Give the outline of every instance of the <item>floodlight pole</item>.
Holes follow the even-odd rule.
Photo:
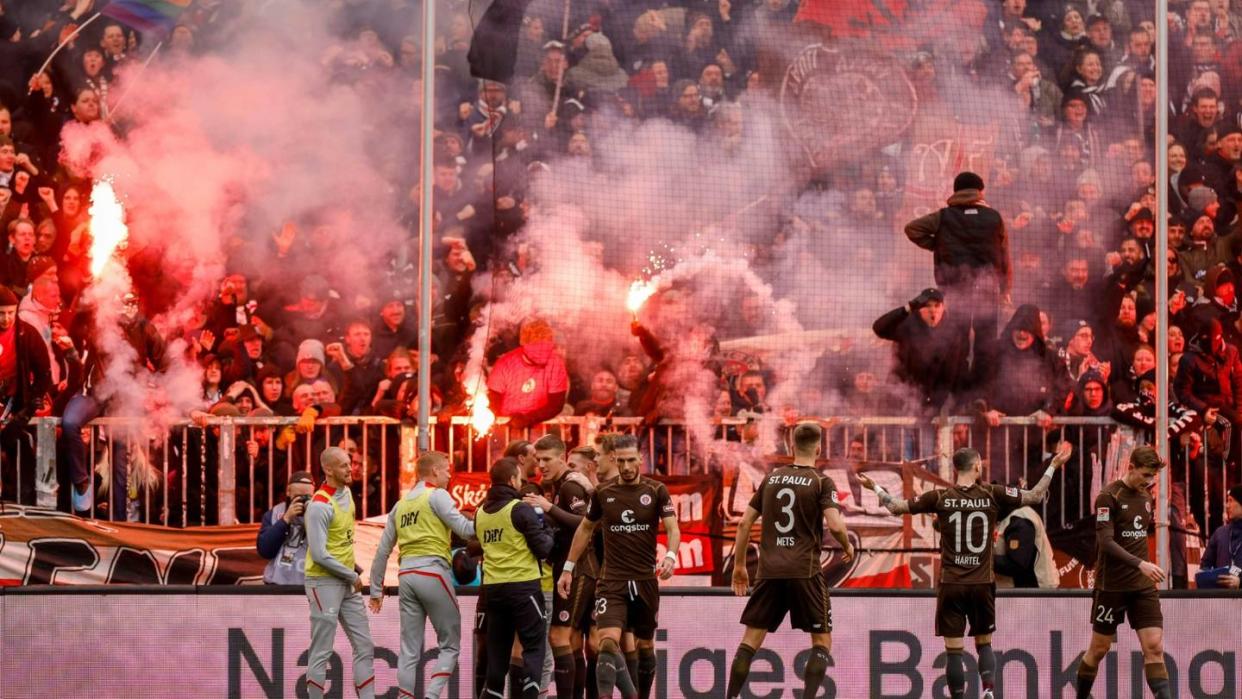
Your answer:
[[[1155,157],[1157,209],[1156,216],[1156,242],[1153,262],[1156,287],[1156,373],[1155,446],[1163,463],[1168,464],[1170,455],[1168,407],[1170,398],[1169,394],[1168,301],[1169,297],[1167,256],[1168,252],[1169,172],[1168,167],[1169,95],[1168,52],[1169,31],[1167,19],[1168,13],[1168,0],[1156,0],[1156,71],[1157,93],[1155,109]],[[1157,563],[1164,571],[1169,571],[1171,563],[1169,520],[1170,468],[1160,469],[1157,497]],[[1164,583],[1167,590],[1172,578],[1170,574]]]
[[[435,107],[435,0],[424,0],[422,18],[422,98],[421,121],[422,141],[421,146],[419,255],[418,332],[419,359],[418,364],[418,395],[419,399],[417,415],[418,431],[417,440],[419,453],[430,450],[429,412],[430,406],[431,322],[433,305],[431,275],[432,244],[434,221],[433,198],[434,123]]]

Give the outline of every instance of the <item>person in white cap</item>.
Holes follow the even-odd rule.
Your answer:
[[[373,699],[375,695],[373,665],[374,650],[361,593],[363,582],[354,557],[354,502],[349,486],[352,479],[350,456],[340,447],[328,447],[321,452],[320,461],[325,481],[312,498],[304,518],[309,546],[306,562],[305,590],[311,612],[311,636],[307,674],[307,693],[310,699],[321,699],[325,696],[327,663],[332,653],[338,622],[344,629],[353,650],[353,679],[357,696],[363,699]]]

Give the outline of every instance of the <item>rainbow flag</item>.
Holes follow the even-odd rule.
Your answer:
[[[113,0],[99,13],[144,32],[170,32],[175,25],[178,17],[190,4],[193,0]]]

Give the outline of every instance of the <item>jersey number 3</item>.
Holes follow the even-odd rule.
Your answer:
[[[776,497],[778,501],[783,502],[787,499],[788,503],[782,506],[779,512],[784,516],[783,520],[776,521],[774,525],[778,532],[785,534],[790,532],[794,526],[794,516],[793,507],[796,501],[796,496],[793,488],[785,488],[778,491]]]

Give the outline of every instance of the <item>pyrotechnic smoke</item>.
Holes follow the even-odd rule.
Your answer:
[[[553,159],[550,173],[533,183],[538,211],[519,239],[536,251],[537,273],[520,278],[483,314],[489,338],[511,329],[527,315],[542,315],[555,323],[573,368],[584,381],[596,366],[615,365],[628,338],[627,295],[635,278],[655,278],[661,290],[682,291],[671,319],[656,294],[641,315],[665,341],[675,346],[696,323],[708,324],[724,337],[789,335],[786,344],[757,351],[772,376],[767,402],[777,410],[765,417],[765,426],[773,427],[783,406],[845,412],[838,393],[859,370],[871,370],[883,381],[891,363],[891,345],[877,341],[870,329],[873,320],[933,284],[931,255],[910,243],[900,231],[907,220],[943,204],[957,169],[975,169],[994,181],[989,202],[1009,218],[1047,198],[1039,186],[1008,187],[1006,171],[1026,175],[1015,136],[1024,112],[1007,86],[985,86],[966,70],[981,34],[967,24],[945,20],[951,4],[940,3],[931,18],[913,11],[903,34],[917,41],[897,50],[891,79],[901,82],[921,41],[934,50],[936,72],[913,82],[919,100],[910,128],[893,136],[879,157],[858,161],[859,153],[843,153],[814,173],[806,165],[801,147],[791,141],[787,110],[800,106],[749,92],[741,98],[742,138],[734,142],[711,123],[698,134],[663,120],[636,122],[601,113],[589,127],[593,158]],[[887,193],[884,220],[859,214],[868,195],[875,196],[876,170],[886,165],[898,182],[912,183],[913,168],[936,173],[933,191]],[[790,41],[788,35],[751,34],[778,69],[763,74],[763,82],[778,89],[786,66],[810,42]],[[849,118],[834,126],[868,128],[858,94],[818,95]],[[970,140],[959,161],[912,136],[939,137]],[[687,398],[691,422],[711,412],[698,407],[702,390],[689,375],[675,390]],[[1030,231],[1010,231],[1012,261],[1038,244]],[[758,323],[738,323],[739,309],[747,299],[762,308]],[[1126,191],[1126,179],[1113,173],[1103,176],[1106,198]],[[471,365],[480,371],[487,338],[476,337],[471,349]],[[914,406],[918,398],[890,382],[887,390]],[[1058,274],[1051,259],[1031,274],[1047,279]],[[866,55],[868,46],[841,44],[846,56]],[[835,331],[829,339],[805,331]],[[910,96],[910,83],[892,89]]]
[[[115,139],[102,123],[64,128],[64,159],[72,170],[94,178],[111,177],[125,206],[130,230],[130,272],[156,327],[170,338],[168,371],[135,382],[131,356],[116,339],[114,307],[125,266],[98,276],[87,296],[98,304],[96,338],[114,358],[98,391],[117,398],[110,412],[154,410],[157,422],[184,418],[189,407],[201,403],[200,371],[183,359],[186,342],[178,336],[199,307],[215,295],[215,285],[225,272],[265,273],[291,285],[310,274],[323,275],[350,305],[373,289],[383,254],[395,248],[402,237],[395,221],[393,188],[399,166],[376,153],[400,154],[419,123],[409,91],[373,78],[346,85],[332,79],[338,57],[322,9],[281,5],[279,17],[263,15],[267,2],[237,8],[249,14],[234,24],[241,32],[209,57],[158,56],[146,71],[127,70],[116,89],[126,92],[124,140]],[[295,269],[273,264],[271,237],[284,221],[297,222],[305,266]],[[157,269],[134,270],[132,259],[158,260]]]

